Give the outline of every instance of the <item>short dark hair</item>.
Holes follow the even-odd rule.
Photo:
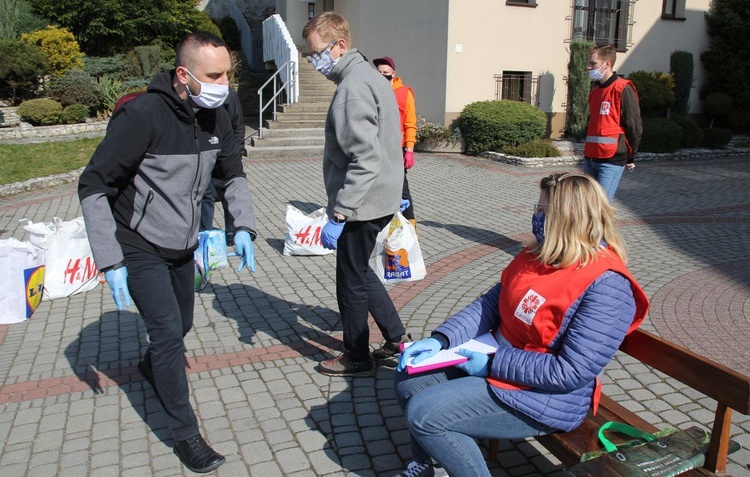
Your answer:
[[[203,31],[198,31],[189,34],[179,42],[175,50],[175,67],[182,66],[193,66],[185,64],[191,62],[192,53],[200,47],[207,45],[215,47],[227,47],[223,39],[212,33]]]

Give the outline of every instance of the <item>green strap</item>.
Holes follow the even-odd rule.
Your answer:
[[[622,423],[609,421],[601,426],[598,432],[598,436],[605,448],[606,452],[611,452],[617,450],[617,446],[604,436],[604,430],[610,430],[615,431],[635,438],[642,439],[648,442],[656,440],[655,436],[640,430],[632,426]]]

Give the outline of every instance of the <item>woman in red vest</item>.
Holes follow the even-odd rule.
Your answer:
[[[580,173],[552,174],[541,180],[541,192],[532,217],[532,230],[536,240],[521,251],[502,273],[500,283],[435,329],[430,337],[416,342],[404,350],[400,357],[394,385],[411,434],[413,460],[401,476],[434,476],[433,458],[451,475],[466,477],[491,475],[475,439],[516,439],[575,429],[583,420],[595,397],[596,379],[615,354],[625,336],[640,324],[648,310],[648,298],[627,269],[625,246],[617,228],[615,214],[601,186],[591,177]],[[456,365],[418,374],[403,373],[407,365],[416,364],[447,348],[456,348],[466,361]],[[464,343],[489,331],[500,346],[495,354],[487,355],[460,349]]]

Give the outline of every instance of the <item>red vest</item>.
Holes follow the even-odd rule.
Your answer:
[[[632,82],[625,79],[619,78],[605,88],[596,87],[590,92],[588,100],[590,111],[590,116],[584,150],[585,157],[599,159],[605,159],[612,158],[617,152],[619,136],[625,132],[620,123],[621,117],[621,102],[623,89],[629,84],[637,94]],[[632,155],[632,147],[627,143],[628,155]]]
[[[500,331],[502,335],[514,348],[545,353],[554,351],[548,347],[559,333],[565,313],[597,277],[609,269],[624,275],[630,282],[636,303],[636,312],[628,333],[637,328],[643,320],[648,310],[648,300],[644,292],[619,258],[607,249],[600,251],[596,260],[588,263],[585,267],[579,267],[575,264],[564,268],[557,268],[541,264],[526,248],[503,271],[501,277],[502,288],[499,303],[499,309],[501,320]],[[489,382],[495,386],[506,389],[522,389],[521,387],[492,378],[488,378]]]

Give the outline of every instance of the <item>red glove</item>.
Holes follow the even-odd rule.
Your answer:
[[[414,164],[414,156],[412,151],[406,151],[404,154],[404,166],[407,170],[412,168]]]

